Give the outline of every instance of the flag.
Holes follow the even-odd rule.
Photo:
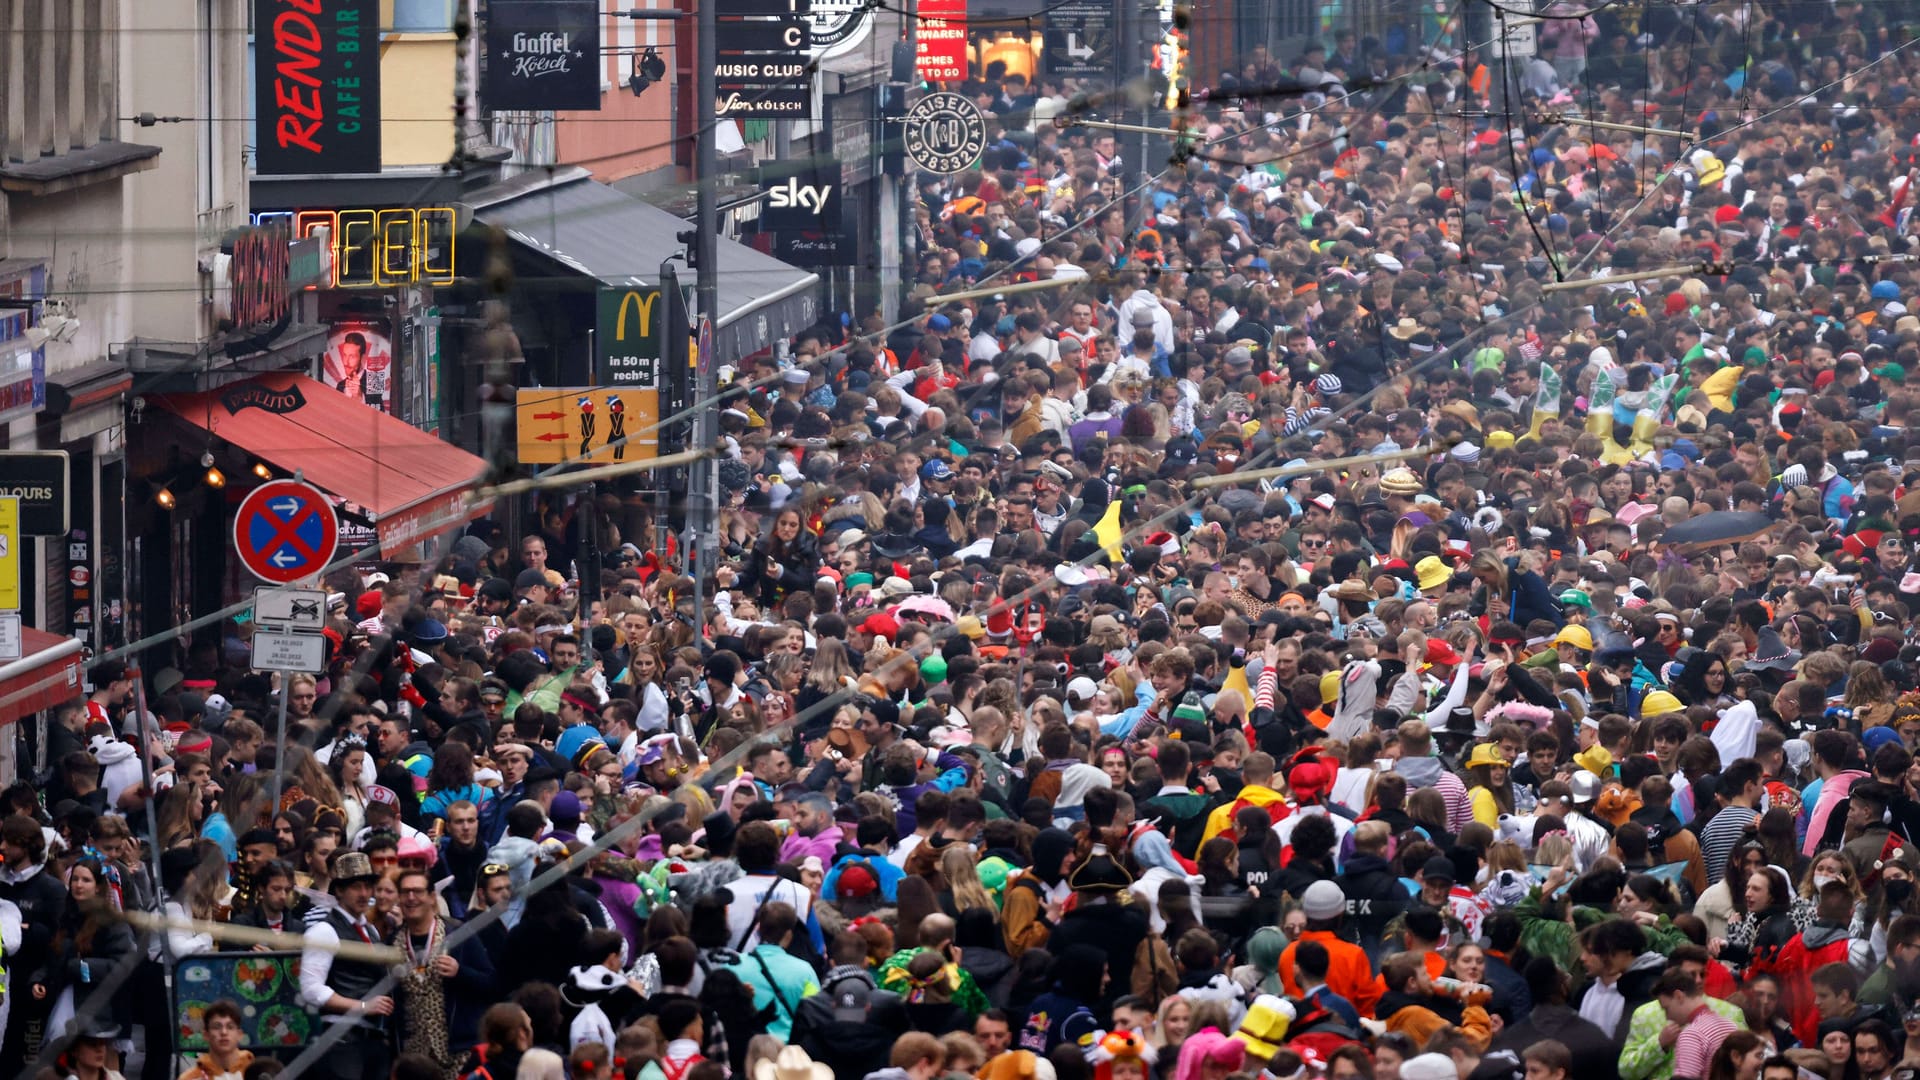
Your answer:
[[[1910,169],[1907,174],[1897,183],[1890,197],[1888,206],[1879,216],[1879,220],[1891,227],[1895,226],[1899,215],[1909,195],[1914,174]]]
[[[1549,363],[1541,362],[1539,376],[1539,388],[1534,399],[1532,420],[1529,430],[1530,435],[1537,438],[1547,418],[1559,416],[1561,411],[1562,381],[1556,370]]]
[[[1121,549],[1122,533],[1120,522],[1121,503],[1117,498],[1109,502],[1103,515],[1093,528],[1094,536],[1106,551],[1110,561],[1117,564],[1123,560],[1123,554]]]
[[[1611,373],[1603,368],[1595,377],[1589,399],[1588,414],[1586,420],[1586,431],[1604,437],[1611,436],[1613,420],[1612,413],[1615,394],[1615,383]]]

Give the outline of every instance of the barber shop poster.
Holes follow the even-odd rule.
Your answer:
[[[393,412],[394,390],[394,352],[386,323],[366,320],[352,320],[333,323],[323,364],[322,377],[327,386],[387,413]]]

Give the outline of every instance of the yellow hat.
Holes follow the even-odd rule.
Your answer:
[[[1676,696],[1666,690],[1651,690],[1644,695],[1641,702],[1640,714],[1643,718],[1673,713],[1684,712],[1685,707]]]
[[[1490,742],[1480,744],[1475,746],[1469,759],[1466,763],[1466,767],[1485,766],[1508,766],[1509,762],[1505,760],[1496,744]]]
[[[1452,578],[1452,571],[1442,559],[1437,556],[1430,555],[1416,562],[1415,569],[1418,586],[1422,590],[1436,588],[1446,584]]]
[[[1592,652],[1594,646],[1590,631],[1586,627],[1576,624],[1569,624],[1561,629],[1552,641],[1554,645],[1567,644],[1583,651]]]
[[[1332,704],[1337,700],[1340,686],[1341,672],[1337,669],[1324,672],[1320,681],[1320,687],[1323,705]]]
[[[1574,762],[1596,776],[1604,778],[1612,767],[1613,760],[1609,751],[1604,747],[1596,745],[1574,755]]]
[[[1290,1025],[1296,1017],[1295,1007],[1289,1002],[1275,995],[1262,994],[1253,1001],[1234,1036],[1244,1043],[1248,1057],[1263,1060],[1272,1058],[1284,1045]]]
[[[1517,440],[1512,432],[1504,431],[1494,431],[1486,434],[1485,442],[1488,449],[1505,449],[1513,446]]]

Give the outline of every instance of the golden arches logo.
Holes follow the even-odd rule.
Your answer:
[[[628,312],[630,302],[638,311],[639,332],[638,337],[643,340],[652,338],[652,310],[661,295],[657,289],[644,294],[637,290],[628,290],[621,299],[617,308],[614,329],[615,341],[620,342],[627,340]]]

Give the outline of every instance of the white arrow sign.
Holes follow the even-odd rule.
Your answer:
[[[287,499],[269,504],[275,511],[290,521],[293,515],[297,512],[301,505],[297,500]]]
[[[269,556],[269,561],[280,568],[295,564],[300,561],[300,557],[290,552],[286,548],[282,547]]]
[[[1079,44],[1077,34],[1070,32],[1067,36],[1067,46],[1065,51],[1069,57],[1082,60],[1089,59],[1094,56],[1094,51],[1091,47]]]

